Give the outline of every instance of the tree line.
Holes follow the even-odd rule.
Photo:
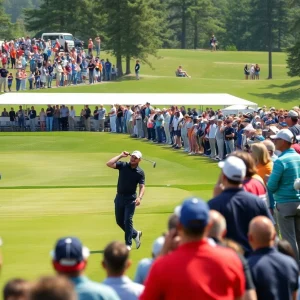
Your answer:
[[[120,62],[125,59],[127,63],[125,73],[130,72],[130,58],[139,57],[143,62],[148,62],[147,58],[149,54],[156,55],[156,48],[173,48],[188,49],[209,48],[212,34],[216,36],[219,49],[226,50],[251,51],[269,51],[271,61],[271,53],[275,51],[296,51],[299,47],[299,33],[300,29],[299,6],[298,0],[63,0],[0,0],[0,38],[14,34],[13,30],[8,31],[6,26],[2,26],[4,16],[10,15],[10,24],[17,24],[18,30],[26,32],[33,36],[39,37],[42,32],[56,31],[69,32],[87,42],[89,37],[101,36],[102,44],[105,49],[111,49],[116,57],[120,71],[123,72]]]

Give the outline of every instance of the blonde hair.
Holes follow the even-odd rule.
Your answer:
[[[252,155],[257,164],[260,164],[265,165],[271,161],[271,160],[267,147],[262,143],[258,143],[251,145]]]

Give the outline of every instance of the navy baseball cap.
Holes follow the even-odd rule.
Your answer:
[[[186,228],[198,228],[200,229],[206,227],[209,221],[209,208],[206,202],[199,198],[193,197],[195,198],[189,198],[184,201],[183,204],[175,209],[175,213],[179,218],[179,222]],[[195,223],[194,221],[199,221]]]
[[[53,251],[51,253],[52,258],[54,266],[57,271],[68,272],[72,272],[76,271],[81,270],[85,267],[86,260],[89,256],[90,252],[88,248],[84,247],[79,239],[75,237],[65,237],[58,240]]]

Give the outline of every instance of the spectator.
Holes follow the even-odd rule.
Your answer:
[[[285,120],[288,126],[289,126],[289,130],[293,133],[295,139],[297,135],[298,137],[300,134],[300,124],[298,124],[299,114],[297,111],[292,110],[291,109],[285,117]]]
[[[46,119],[46,114],[44,110],[44,108],[42,108],[40,114],[39,113],[40,121],[40,127],[41,131],[45,131]]]
[[[155,240],[152,246],[152,258],[145,258],[140,261],[138,265],[134,280],[135,282],[140,284],[144,284],[145,281],[151,267],[154,261],[159,255],[163,245],[166,239],[162,236]]]
[[[3,292],[3,300],[27,300],[28,298],[29,293],[30,289],[30,284],[29,282],[22,279],[15,279],[8,281],[4,287]]]
[[[232,250],[215,246],[210,244],[206,237],[211,226],[209,219],[209,209],[206,203],[199,199],[195,198],[185,200],[178,211],[179,215],[179,222],[177,225],[177,230],[171,230],[167,236],[164,246],[161,252],[162,256],[154,262],[145,285],[145,290],[140,299],[187,299],[191,300],[196,299],[239,299],[244,295],[245,287],[245,281],[242,265],[238,257]],[[180,245],[172,252],[170,252],[173,247],[174,240],[177,240],[177,235],[181,238]]]
[[[161,111],[163,112],[164,122],[164,130],[166,137],[166,144],[171,145],[172,143],[170,133],[170,121],[171,117],[169,111],[165,108]],[[149,140],[149,135],[148,138]]]
[[[4,63],[2,68],[0,68],[0,94],[2,91],[2,85],[3,87],[3,92],[7,92],[6,88],[7,86],[7,81],[8,73],[9,73],[7,69],[6,70],[5,65]]]
[[[32,132],[36,131],[36,109],[35,111],[34,106],[32,106],[30,111],[29,112],[29,116],[30,128]]]
[[[224,154],[224,148],[225,144],[224,135],[224,131],[226,127],[223,125],[223,121],[222,119],[218,119],[217,122],[216,139],[216,141],[218,149],[218,154],[217,159],[219,160],[223,160],[225,155]]]
[[[46,125],[47,131],[52,131],[53,120],[54,110],[51,106],[52,105],[48,105],[48,107],[46,111]]]
[[[75,120],[76,112],[73,105],[70,108],[68,119],[69,131],[74,131],[75,129],[75,122],[76,122]]]
[[[22,107],[23,106],[19,106],[19,109],[17,113],[18,121],[18,125],[20,130],[24,130],[25,128],[25,112]]]
[[[215,159],[216,159],[216,135],[217,131],[216,118],[217,117],[213,116],[209,119],[210,125],[208,131],[208,138],[211,151],[210,158]]]
[[[246,166],[242,159],[234,156],[229,156],[225,161],[219,162],[219,166],[222,170],[221,179],[221,183],[223,184],[224,188],[223,192],[208,202],[210,209],[218,211],[225,217],[227,225],[227,232],[226,237],[235,241],[243,247],[246,257],[251,252],[251,248],[249,244],[247,236],[249,223],[255,217],[259,215],[267,216],[272,219],[265,202],[258,197],[243,190],[242,185],[246,175]]]
[[[224,237],[226,236],[226,227],[227,227],[225,218],[218,212],[211,209],[210,214],[210,219],[212,223],[208,236],[213,239],[216,243],[218,245],[222,246],[226,246],[226,241],[224,241]],[[245,276],[246,284],[246,290],[245,294],[244,299],[251,300],[255,300],[257,299],[255,289],[247,260],[242,256],[244,255],[237,253],[242,263]]]
[[[225,122],[225,126],[226,128],[224,130],[224,134],[226,149],[226,153],[229,154],[234,151],[234,142],[235,132],[233,127],[232,126],[232,121],[231,119],[227,119]]]
[[[111,80],[111,69],[112,65],[108,59],[107,59],[105,63],[105,68],[106,80],[109,81]]]
[[[84,274],[90,252],[89,253],[89,249],[83,246],[80,240],[74,237],[66,237],[58,240],[52,253],[53,265],[56,272],[60,275],[66,276],[71,280],[75,287],[76,292],[79,300],[97,299],[98,300],[115,300],[120,299],[113,290],[105,285],[94,282],[88,279]]]
[[[30,292],[29,300],[77,300],[76,294],[74,290],[74,287],[70,281],[66,278],[62,276],[58,276],[56,277],[43,277],[38,280],[33,286]]]
[[[257,143],[251,145],[251,149],[250,151],[255,162],[256,163],[257,173],[264,181],[265,184],[266,182],[266,175],[268,178],[272,171],[273,165],[273,163],[271,159],[268,151],[266,147],[263,143]]]
[[[106,110],[102,104],[100,105],[99,106],[98,114],[99,124],[99,131],[102,132],[104,131],[105,127],[105,120]]]
[[[274,167],[267,184],[268,189],[273,195],[276,202],[276,210],[278,223],[282,238],[288,240],[292,246],[297,256],[299,262],[300,233],[299,235],[300,227],[300,214],[298,208],[300,204],[300,195],[294,188],[294,181],[298,178],[300,178],[300,156],[291,147],[294,140],[294,134],[288,129],[284,129],[271,137],[274,141],[277,150],[281,151],[281,154],[274,163]],[[271,207],[274,208],[274,203],[271,203]]]
[[[135,65],[135,69],[136,79],[139,80],[140,79],[139,75],[140,69],[140,65],[139,60],[137,60]]]
[[[91,111],[88,105],[86,105],[85,107],[85,111],[84,118],[85,116],[84,123],[85,129],[86,131],[90,131],[90,121]]]
[[[133,300],[139,299],[140,296],[144,289],[143,285],[136,283],[130,280],[125,274],[131,263],[129,259],[129,251],[126,246],[126,245],[120,242],[112,242],[106,246],[104,252],[102,266],[106,270],[107,278],[103,282],[104,284],[109,286],[114,289],[120,298],[120,299]]]
[[[261,216],[257,216],[251,222],[249,228],[249,242],[254,251],[250,256],[248,260],[257,294],[259,300],[290,299],[296,299],[298,287],[298,279],[299,273],[298,266],[294,259],[277,251],[274,246],[276,237],[276,233],[272,223],[268,218]]]
[[[69,111],[68,107],[67,107],[64,105],[62,105],[62,107],[60,109],[61,123],[62,127],[62,131],[67,131],[68,127],[68,123]]]
[[[7,111],[6,112],[6,108],[4,108],[2,114],[1,112],[1,117],[8,117],[9,115]]]
[[[16,114],[13,107],[11,107],[11,111],[9,112],[10,124],[10,125],[13,131],[14,126],[15,128]]]
[[[101,43],[100,35],[99,37],[98,35],[95,39],[96,53],[97,57],[100,57]]]
[[[112,133],[116,133],[116,107],[113,105],[111,105],[111,109],[109,113],[108,114],[110,118],[110,128]]]

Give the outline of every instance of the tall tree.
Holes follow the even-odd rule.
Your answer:
[[[15,29],[13,25],[10,21],[10,17],[5,13],[4,8],[4,4],[3,0],[0,0],[0,35],[1,39],[9,39],[13,38],[13,33],[14,29]]]

